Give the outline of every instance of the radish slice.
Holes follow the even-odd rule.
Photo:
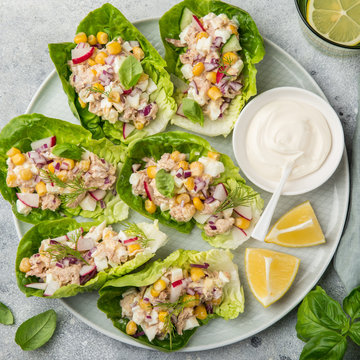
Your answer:
[[[222,80],[225,75],[225,74],[219,71],[223,71],[226,69],[223,66],[222,67],[221,66],[217,72],[216,77],[216,82],[217,84]]]
[[[56,281],[49,281],[51,282],[47,283],[47,286],[45,290],[43,295],[46,296],[52,296],[55,292],[56,290],[60,288],[60,284]]]
[[[78,236],[83,233],[83,229],[81,228],[73,230],[69,232],[64,236],[67,238],[68,241],[75,238],[76,240]]]
[[[133,237],[135,238],[131,238],[123,241],[124,245],[125,244],[139,240],[138,239],[138,237]]]
[[[152,200],[152,198],[150,188],[147,182],[145,181],[144,180],[144,185],[145,191],[147,195],[147,197],[148,197],[151,202]]]
[[[56,136],[50,136],[52,137],[45,138],[32,142],[31,145],[32,150],[35,150],[41,148],[39,147],[50,148],[56,145]]]
[[[68,239],[68,238],[65,234],[64,236],[56,237],[58,238],[53,238],[52,240],[57,242],[59,243],[63,243],[69,240]]]
[[[197,211],[193,217],[196,222],[200,224],[205,224],[206,222],[211,216],[210,214],[201,214],[198,212]]]
[[[172,287],[174,288],[180,285],[182,285],[183,281],[182,280],[178,280],[172,283]]]
[[[89,193],[96,201],[100,201],[101,200],[106,196],[106,191],[104,190],[98,189]]]
[[[195,15],[193,15],[193,18],[202,31],[206,32],[206,31],[201,22],[199,18]]]
[[[84,236],[84,237],[82,236],[78,239],[77,244],[77,250],[80,251],[84,251],[92,249],[95,245],[95,241],[92,238]]]
[[[44,290],[47,288],[48,284],[46,283],[29,283],[31,284],[26,284],[25,287],[37,289]]]
[[[94,265],[84,265],[81,269],[79,273],[80,276],[84,276],[87,275],[96,269],[96,266]]]
[[[72,56],[72,60],[73,64],[78,64],[85,61],[91,57],[94,52],[94,47],[83,47],[81,48],[77,47],[71,51]]]
[[[223,201],[227,198],[228,194],[226,189],[223,183],[221,183],[217,185],[214,192],[213,197],[218,200],[222,202]]]
[[[125,140],[132,132],[135,128],[136,127],[128,123],[124,123],[123,126],[123,136]]]
[[[34,208],[38,208],[39,206],[39,195],[34,193],[16,193],[17,197],[21,202],[27,206]]]
[[[90,211],[94,211],[96,207],[97,203],[97,201],[89,194],[79,203],[80,207],[84,210]]]
[[[251,221],[252,219],[252,210],[250,206],[237,206],[234,210],[239,216],[245,218],[247,220]]]
[[[236,246],[238,246],[245,242],[249,237],[249,236],[244,230],[239,228],[235,226],[232,229],[232,234],[234,239],[236,243]]]

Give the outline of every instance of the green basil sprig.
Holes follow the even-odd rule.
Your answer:
[[[0,302],[0,323],[6,325],[10,325],[14,323],[14,319],[11,311],[6,305]]]
[[[326,359],[329,360],[341,360],[345,353],[347,346],[347,335],[357,344],[360,345],[360,322],[353,322],[360,317],[360,287],[356,288],[344,299],[343,304],[344,312],[338,302],[329,297],[321,287],[317,286],[316,289],[307,294],[299,308],[296,329],[298,338],[307,342],[300,356],[300,360]]]
[[[199,123],[202,127],[204,124],[204,117],[203,112],[200,106],[197,102],[192,99],[188,98],[184,98],[182,102],[183,107],[182,109],[185,116],[190,120],[195,123]]]
[[[53,154],[60,157],[67,158],[79,161],[81,160],[81,156],[84,151],[83,149],[76,145],[68,143],[64,143],[56,145],[55,146],[52,150]]]
[[[120,67],[118,72],[120,81],[123,86],[127,90],[136,85],[140,77],[143,72],[143,69],[141,63],[132,55],[130,55],[123,61]]]
[[[19,326],[16,332],[15,338],[15,342],[24,350],[34,350],[44,345],[52,336],[55,330],[56,326],[57,315],[55,311],[51,309],[33,317],[27,320]]]
[[[164,196],[170,198],[173,196],[174,189],[175,185],[174,179],[172,175],[164,170],[165,169],[162,169],[157,172],[155,177],[156,185],[157,190]]]

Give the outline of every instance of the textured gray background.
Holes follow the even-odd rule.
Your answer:
[[[164,354],[136,348],[122,344],[95,331],[71,315],[59,301],[34,298],[26,299],[16,286],[14,267],[16,249],[18,241],[9,205],[0,197],[0,301],[8,304],[14,313],[16,324],[11,326],[0,325],[0,359],[58,359],[62,358],[85,359],[123,359],[128,358],[151,359],[184,359],[188,360],[219,359],[293,360],[298,359],[304,343],[297,339],[295,330],[296,318],[296,309],[273,326],[251,338],[227,347],[205,352],[181,354]],[[104,1],[64,0],[0,0],[0,35],[2,42],[0,49],[0,127],[4,126],[10,119],[23,113],[37,89],[53,68],[52,64],[48,55],[47,44],[51,42],[71,41],[78,23],[88,12],[102,5]],[[301,29],[293,0],[235,0],[230,2],[250,12],[257,24],[262,35],[279,45],[299,61],[318,83],[339,115],[344,127],[347,149],[351,153],[351,143],[358,103],[357,83],[360,72],[360,56],[342,58],[329,56],[310,45]],[[52,307],[58,312],[58,325],[53,338],[41,349],[31,352],[24,352],[14,343],[14,336],[18,325],[28,318]],[[158,17],[178,1],[156,0],[136,1],[125,0],[111,2],[117,7],[132,21],[153,17]],[[340,300],[347,294],[331,264],[319,283],[335,300]],[[345,359],[359,359],[360,350],[350,343]]]

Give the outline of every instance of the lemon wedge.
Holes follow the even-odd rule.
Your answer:
[[[349,46],[354,46],[360,43],[360,0],[308,0],[307,7],[307,20],[311,27],[324,37],[339,44]]]
[[[275,244],[286,247],[306,247],[313,246],[325,243],[325,238],[314,211],[309,201],[306,201],[291,210],[281,217],[273,226],[265,238],[265,242]]]
[[[245,267],[247,279],[251,290],[256,299],[266,308],[278,300],[288,291],[296,276],[299,267],[300,261],[297,257],[290,255],[265,249],[255,248],[247,248],[245,252]]]

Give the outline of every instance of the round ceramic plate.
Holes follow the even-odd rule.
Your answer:
[[[239,265],[239,273],[245,293],[245,312],[234,320],[215,319],[206,326],[200,327],[183,351],[200,351],[219,347],[237,342],[255,334],[275,323],[297,305],[316,283],[324,272],[332,258],[341,235],[347,211],[349,192],[349,176],[346,153],[345,152],[338,168],[330,180],[314,191],[299,196],[281,197],[274,219],[306,199],[311,201],[326,236],[326,244],[315,247],[299,249],[282,248],[275,245],[262,243],[252,239],[249,240],[234,252],[234,261]],[[284,252],[297,256],[301,259],[299,271],[293,285],[281,300],[266,309],[253,297],[247,283],[244,270],[244,252],[246,247],[262,247]],[[323,97],[325,96],[310,75],[289,55],[270,41],[265,40],[266,56],[258,66],[258,87],[259,93],[272,88],[282,86],[293,86],[307,89]],[[140,347],[145,347],[117,330],[96,305],[98,297],[97,293],[89,293],[61,300],[70,311],[90,326],[107,335],[128,344]],[[41,86],[27,109],[27,113],[38,112],[48,116],[62,119],[74,123],[78,123],[71,112],[57,75],[54,70]],[[167,245],[159,251],[159,257],[165,257],[177,248],[200,250],[207,250],[211,248],[201,237],[199,229],[195,228],[189,236],[162,226],[162,230],[167,232],[170,239]],[[135,24],[163,55],[164,51],[158,32],[158,19],[140,21]],[[235,160],[232,150],[232,141],[230,137],[207,138],[216,149],[229,155]],[[30,225],[14,220],[20,237],[29,229]],[[130,221],[145,220],[142,216],[131,211]],[[270,196],[268,192],[260,191],[266,203]],[[168,130],[175,130],[173,126]]]

